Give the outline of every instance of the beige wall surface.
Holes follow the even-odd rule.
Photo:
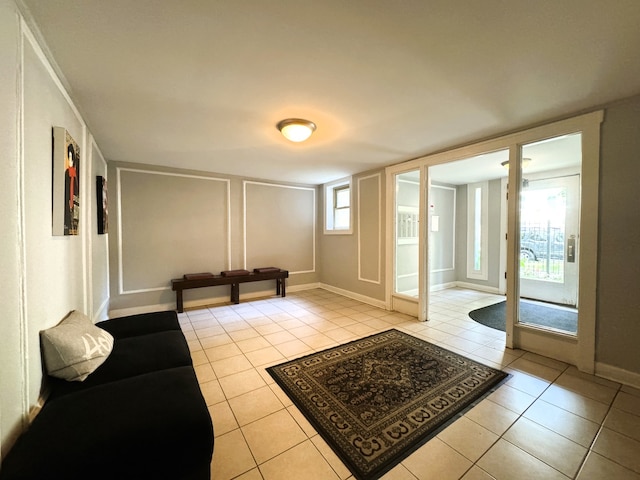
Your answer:
[[[109,162],[110,192],[110,239],[111,291],[110,310],[115,316],[133,309],[175,308],[175,293],[171,289],[171,279],[181,277],[186,273],[210,272],[218,275],[222,270],[276,266],[290,271],[288,287],[318,281],[315,265],[315,216],[316,188],[300,185],[283,185],[208,173]],[[220,286],[184,291],[185,307],[225,302],[229,300],[229,286]],[[241,297],[275,292],[275,281],[243,285],[240,290]]]
[[[639,284],[640,260],[640,201],[638,200],[640,181],[640,96],[623,103],[606,109],[604,122],[602,126],[599,220],[599,254],[596,361],[636,373],[640,379],[640,303]]]

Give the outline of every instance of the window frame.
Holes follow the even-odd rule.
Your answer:
[[[324,215],[324,234],[333,235],[345,235],[353,233],[353,197],[352,178],[349,177],[325,184],[324,189],[325,200],[324,205],[325,210]],[[338,209],[342,210],[349,209],[348,228],[335,228],[335,214]],[[348,206],[337,207],[337,198],[339,191],[349,190],[349,202]]]
[[[467,185],[467,270],[466,275],[468,279],[483,280],[488,280],[488,198],[489,186],[487,181],[483,181]],[[476,252],[479,252],[479,259],[480,265],[476,266]],[[480,199],[476,198],[479,191]]]

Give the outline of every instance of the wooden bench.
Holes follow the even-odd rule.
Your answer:
[[[172,290],[176,292],[176,303],[177,311],[181,313],[184,311],[183,298],[183,290],[215,286],[226,285],[231,285],[230,301],[235,304],[239,304],[239,284],[243,283],[270,280],[276,280],[276,294],[285,297],[285,279],[288,278],[289,272],[285,270],[276,270],[278,271],[258,272],[254,272],[242,275],[212,275],[208,276],[203,274],[196,275],[192,278],[181,278],[171,280],[172,286]]]

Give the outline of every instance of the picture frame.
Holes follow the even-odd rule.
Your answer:
[[[97,234],[104,234],[108,233],[108,210],[107,179],[102,176],[96,176],[96,188],[97,210]]]
[[[52,235],[57,236],[70,236],[79,234],[80,218],[80,181],[81,153],[78,144],[64,127],[54,127],[52,132]]]

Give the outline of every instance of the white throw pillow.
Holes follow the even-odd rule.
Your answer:
[[[73,311],[56,326],[45,330],[40,333],[46,371],[51,376],[71,381],[82,381],[105,361],[112,350],[114,338],[108,332],[94,325],[87,316],[77,311]]]

